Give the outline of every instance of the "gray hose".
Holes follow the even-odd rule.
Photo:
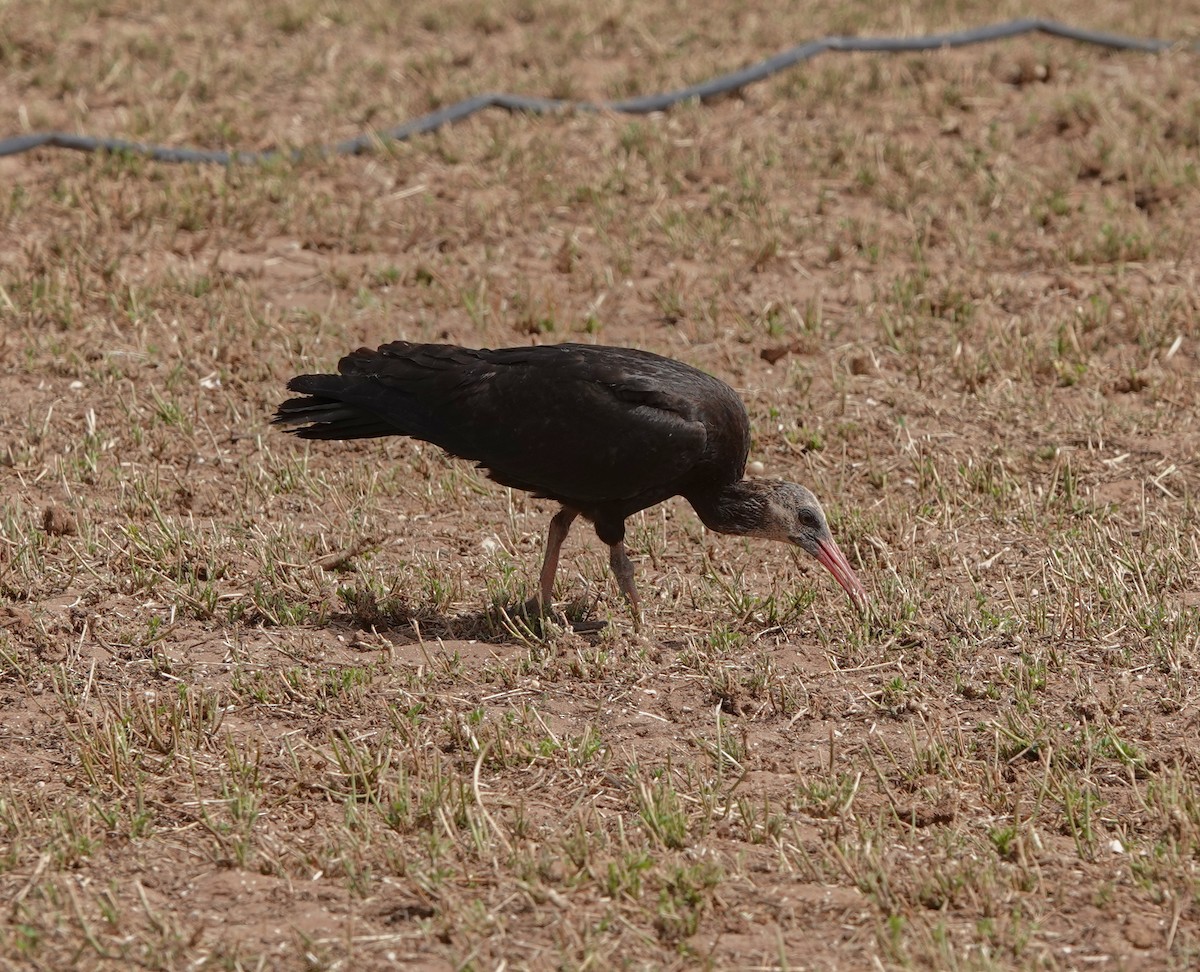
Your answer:
[[[286,155],[296,161],[307,155],[348,155],[364,153],[381,142],[401,141],[442,128],[490,107],[539,115],[565,111],[608,111],[627,114],[645,114],[665,110],[688,100],[704,100],[732,92],[828,51],[887,52],[913,52],[966,46],[1036,32],[1106,48],[1154,53],[1177,47],[1176,42],[1137,38],[1086,30],[1044,19],[1023,19],[956,32],[914,37],[888,38],[829,37],[797,46],[748,67],[673,91],[656,93],[605,103],[580,102],[498,93],[481,94],[411,120],[390,129],[367,133],[336,144],[283,153],[277,150],[258,152],[204,150],[155,146],[120,139],[91,137],[60,132],[33,133],[0,140],[0,157],[46,147],[131,154],[167,163],[258,163]]]

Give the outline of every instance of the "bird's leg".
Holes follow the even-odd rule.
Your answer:
[[[552,519],[548,529],[546,552],[539,579],[539,595],[526,604],[526,609],[531,613],[543,613],[551,607],[553,586],[557,570],[561,548],[567,536],[572,523],[579,514],[577,510],[564,506]]]
[[[629,602],[633,613],[635,625],[640,625],[641,621],[640,601],[637,592],[634,577],[634,566],[627,554],[623,540],[610,545],[610,567],[617,580],[620,589]]]

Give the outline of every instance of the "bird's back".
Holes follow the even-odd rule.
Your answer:
[[[283,403],[276,421],[303,426],[296,430],[301,437],[334,439],[399,434],[433,442],[456,456],[477,461],[498,482],[555,499],[586,512],[602,508],[606,514],[624,516],[676,494],[740,480],[749,446],[749,422],[740,399],[728,385],[682,362],[634,349],[571,344],[490,350],[395,341],[376,350],[359,349],[341,360],[338,375],[304,375],[291,380],[289,388],[306,396]]]

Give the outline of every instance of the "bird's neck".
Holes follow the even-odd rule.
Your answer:
[[[756,480],[742,480],[711,491],[687,494],[687,498],[707,528],[716,532],[735,535],[753,535],[760,531],[766,514],[770,487],[769,483]]]

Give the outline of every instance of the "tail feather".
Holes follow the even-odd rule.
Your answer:
[[[278,406],[271,424],[286,426],[299,426],[288,430],[300,438],[314,439],[343,440],[378,437],[395,434],[399,431],[396,426],[372,412],[363,409],[345,400],[347,379],[336,375],[300,375],[287,382],[289,390],[307,394],[286,400]]]
[[[338,401],[310,396],[287,400],[279,406],[271,424],[286,426],[301,426],[287,430],[301,438],[343,440],[378,437],[396,433],[395,427],[373,415]]]
[[[279,405],[272,422],[305,439],[353,439],[395,435],[408,436],[440,445],[452,453],[470,458],[480,450],[476,416],[489,411],[486,401],[481,409],[478,396],[488,383],[477,375],[483,353],[451,346],[410,344],[398,341],[373,351],[362,347],[339,360],[338,374],[310,374],[293,377],[286,386],[300,395]]]

